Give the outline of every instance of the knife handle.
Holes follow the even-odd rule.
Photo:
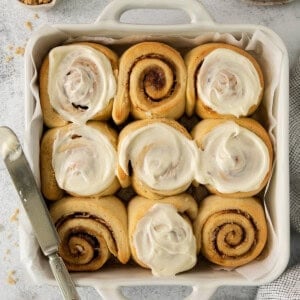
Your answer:
[[[56,253],[55,253],[48,256],[49,260],[49,263],[53,274],[58,284],[64,299],[67,300],[80,300],[80,298],[76,290],[76,288],[72,279],[61,257]]]

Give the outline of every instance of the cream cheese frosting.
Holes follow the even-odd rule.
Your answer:
[[[192,182],[196,175],[196,163],[198,160],[198,149],[195,142],[190,140],[177,130],[170,126],[160,122],[156,122],[140,128],[128,134],[122,141],[119,146],[119,163],[121,168],[128,174],[128,165],[130,160],[133,170],[140,180],[153,189],[165,191],[179,188]]]
[[[133,242],[137,255],[138,259],[151,268],[153,275],[158,276],[172,276],[180,272],[191,269],[196,263],[196,240],[193,233],[192,227],[177,211],[173,205],[160,203],[153,206],[148,211],[137,223],[133,236]]]
[[[115,178],[115,173],[117,162],[117,154],[115,149],[106,136],[90,126],[82,125],[74,125],[72,129],[64,133],[58,131],[53,147],[52,165],[55,173],[56,180],[60,188],[69,192],[84,196],[89,196],[97,194],[109,187]]]
[[[258,104],[262,90],[262,87],[258,73],[251,61],[246,57],[230,49],[219,48],[213,51],[206,56],[198,72],[196,85],[199,99],[200,98],[203,103],[214,111],[220,114],[230,114],[238,117],[247,115],[250,108],[254,105]]]
[[[9,158],[11,162],[12,161],[13,161],[20,157],[21,153],[22,155],[22,150],[19,142],[16,136],[12,130],[10,128],[3,126],[4,127],[0,127],[0,152],[3,159]]]
[[[206,135],[202,143],[202,150],[200,154],[200,165],[202,177],[199,181],[203,184],[210,184],[220,192],[225,193],[246,192],[258,189],[269,171],[270,165],[270,158],[267,146],[261,138],[254,133],[232,121],[228,121],[215,127]]]
[[[109,103],[116,93],[116,82],[110,61],[104,54],[91,47],[84,45],[68,45],[54,48],[50,51],[49,56],[48,95],[52,106],[65,120],[80,124],[84,124],[99,112],[106,108]]]

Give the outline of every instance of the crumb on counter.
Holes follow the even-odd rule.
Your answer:
[[[17,47],[15,51],[15,54],[20,55],[22,55],[23,56],[25,52],[25,48],[23,47]]]
[[[14,45],[9,45],[7,46],[8,50],[12,51],[14,49]]]
[[[36,12],[34,15],[34,19],[39,19],[40,18],[38,14]]]
[[[47,4],[52,2],[52,0],[18,0],[21,2],[27,5],[36,5]]]
[[[31,32],[33,28],[32,22],[28,21],[26,21],[25,24],[26,28],[30,30]]]
[[[10,270],[12,271],[9,271],[7,279],[7,283],[11,285],[15,285],[17,281],[17,280],[14,276],[16,272],[15,270]]]
[[[6,56],[5,61],[8,62],[12,61],[13,60],[13,56]]]
[[[10,222],[14,222],[18,221],[19,209],[17,208],[13,214],[12,214],[10,218]]]

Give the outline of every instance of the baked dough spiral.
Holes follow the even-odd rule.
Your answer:
[[[126,50],[120,59],[117,94],[114,103],[112,116],[116,124],[123,123],[127,118],[130,112],[135,119],[158,118],[170,118],[177,119],[184,113],[185,105],[186,71],[184,61],[180,54],[176,50],[165,44],[156,42],[144,42],[135,45]]]
[[[128,208],[129,232],[129,241],[133,259],[141,266],[152,270],[153,275],[158,276],[172,276],[178,273],[191,269],[196,263],[196,242],[192,228],[192,222],[197,215],[198,208],[196,202],[191,195],[185,194],[181,194],[171,197],[167,197],[157,201],[137,196],[130,201]]]
[[[256,258],[260,254],[264,247],[267,239],[267,225],[263,207],[259,200],[255,198],[245,198],[241,199],[221,197],[214,195],[206,198],[200,203],[198,216],[194,224],[194,230],[197,241],[197,247],[198,253],[201,249],[202,254],[210,261],[216,264],[226,267],[237,267],[248,263]]]
[[[251,115],[256,110],[260,103],[263,95],[264,83],[263,74],[259,65],[252,55],[239,48],[228,44],[218,43],[211,43],[202,45],[192,49],[185,57],[187,68],[188,77],[186,93],[187,101],[187,114],[192,116],[195,106],[197,115],[203,118],[216,118],[243,117]]]
[[[195,177],[196,163],[198,159],[198,150],[196,145],[186,130],[180,124],[173,120],[165,119],[154,119],[150,120],[142,120],[134,122],[126,126],[121,132],[119,136],[118,151],[119,164],[118,171],[118,177],[122,186],[125,187],[129,186],[131,182],[135,190],[138,194],[149,198],[156,199],[166,196],[178,194],[186,190]],[[130,174],[130,165],[132,168],[132,174]]]
[[[54,203],[50,208],[50,214],[57,229],[61,242],[59,248],[59,252],[66,264],[69,271],[92,271],[97,270],[113,255],[123,264],[127,263],[130,257],[130,253],[128,240],[127,217],[126,209],[123,203],[117,198],[113,196],[99,198],[86,198],[66,197]]]
[[[219,119],[207,119],[198,123],[192,131],[192,135],[196,142],[200,150],[200,162],[199,166],[201,175],[199,182],[205,185],[212,193],[232,197],[247,197],[255,195],[265,187],[271,175],[273,158],[273,153],[272,144],[269,136],[265,130],[259,123],[252,119],[245,118],[231,120]]]
[[[71,124],[61,127],[52,129],[46,132],[42,140],[40,158],[42,191],[45,197],[50,200],[57,200],[63,196],[64,191],[74,196],[79,196],[110,195],[117,191],[119,184],[116,174],[117,164],[117,150],[116,152],[117,134],[107,124],[96,121],[91,121],[84,125]]]
[[[45,59],[40,70],[40,97],[43,114],[44,123],[51,128],[65,125],[69,122],[83,124],[90,120],[105,120],[111,117],[113,101],[116,91],[116,78],[118,70],[118,58],[116,54],[106,47],[98,44],[86,42],[82,42],[53,48]]]

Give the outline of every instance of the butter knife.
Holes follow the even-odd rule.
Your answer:
[[[50,266],[53,274],[57,282],[65,300],[75,300],[80,299],[75,287],[74,283],[62,259],[58,253],[59,238],[56,230],[53,224],[43,197],[37,186],[34,176],[17,137],[11,129],[7,127],[0,127],[0,154],[2,155],[5,164],[21,200],[31,224],[38,242],[44,255],[48,257]]]

